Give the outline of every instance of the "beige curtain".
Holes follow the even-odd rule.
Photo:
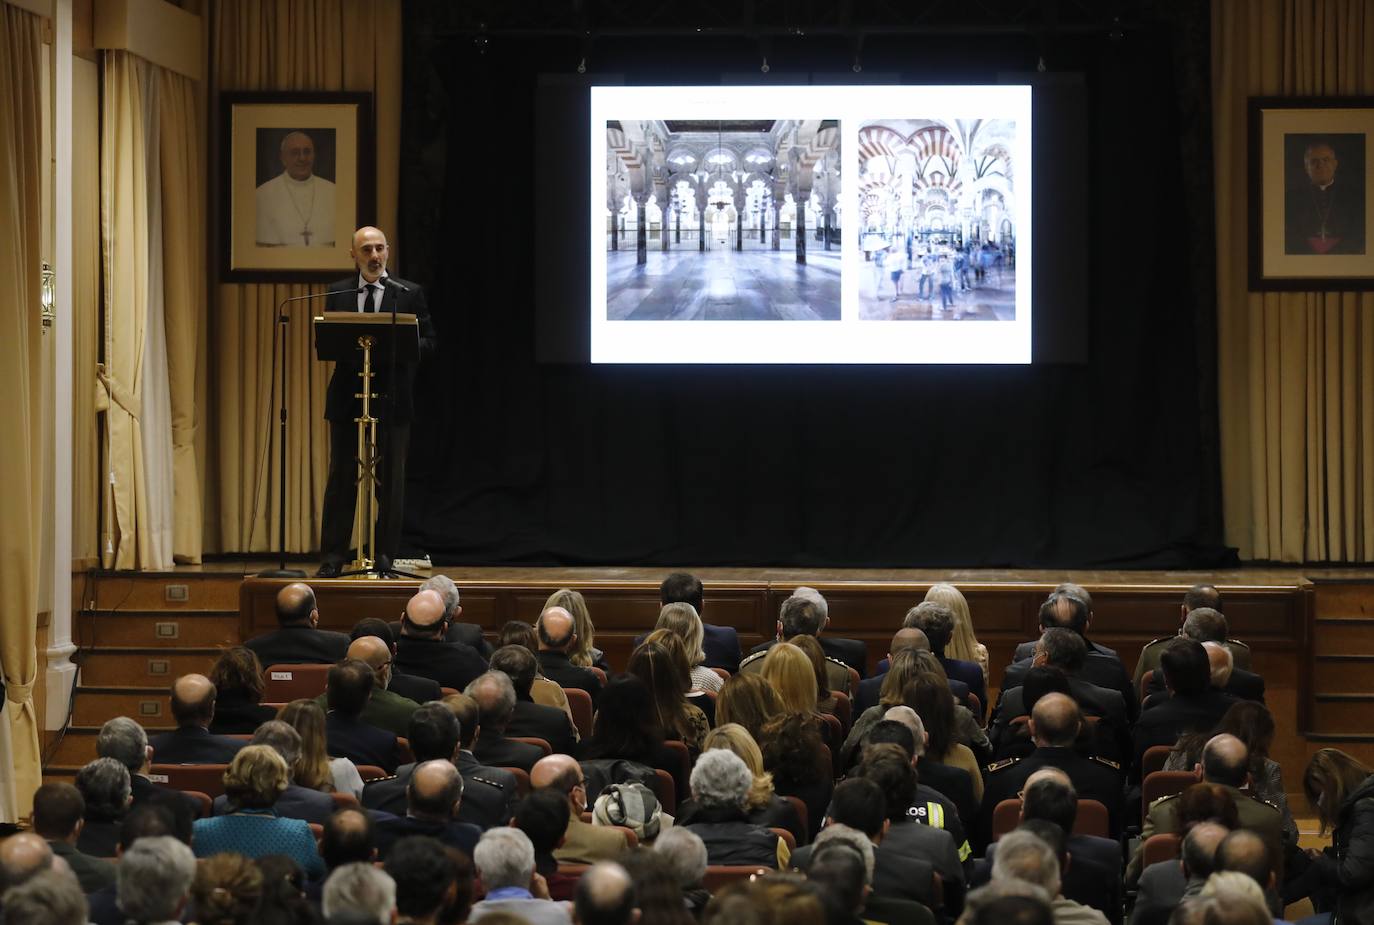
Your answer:
[[[72,198],[73,208],[73,264],[70,276],[73,300],[72,471],[72,567],[74,571],[99,566],[100,472],[100,424],[96,414],[98,383],[96,374],[100,353],[100,238],[99,159],[87,156],[73,158]],[[73,57],[73,151],[88,152],[99,150],[99,67],[93,62]]]
[[[1213,0],[1212,23],[1219,357],[1218,362],[1224,513],[1227,540],[1246,559],[1290,561],[1368,561],[1374,558],[1374,400],[1374,295],[1347,293],[1247,293],[1246,99],[1256,95],[1368,95],[1374,92],[1374,3],[1369,0]]]
[[[0,722],[0,821],[14,821],[28,813],[41,776],[37,717],[31,695],[37,677],[36,644],[38,568],[35,540],[40,527],[41,388],[39,304],[40,286],[40,75],[41,31],[38,17],[0,2],[0,214],[7,218],[8,233],[0,236],[0,343],[5,345],[5,361],[0,363],[0,394],[5,397],[6,439],[0,441],[0,516],[0,662],[6,687],[3,711],[9,722]]]
[[[105,52],[102,102],[101,185],[105,331],[101,383],[104,389],[106,482],[103,499],[101,556],[105,568],[159,569],[172,567],[174,559],[199,562],[201,551],[200,489],[195,457],[197,336],[204,303],[203,184],[194,83],[124,51]]]
[[[390,235],[394,250],[399,176],[401,48],[401,0],[221,0],[214,5],[212,42],[217,91],[244,90],[360,91],[373,93],[376,118],[377,223]],[[273,388],[278,374],[272,356],[274,306],[286,297],[324,289],[316,285],[218,285],[208,356],[212,381],[206,509],[206,549],[229,552],[270,551],[277,547],[279,449]],[[314,360],[308,320],[314,305],[295,303],[287,333],[289,437],[287,447],[287,550],[301,552],[317,549],[328,454],[328,437],[322,418],[327,369]],[[340,278],[351,268],[340,266]]]

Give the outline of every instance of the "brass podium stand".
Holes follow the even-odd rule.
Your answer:
[[[375,489],[380,483],[378,476],[377,426],[380,419],[375,416],[373,402],[379,396],[373,391],[374,361],[414,364],[419,358],[419,336],[416,315],[405,313],[326,312],[313,318],[316,353],[319,360],[345,362],[353,359],[356,351],[361,351],[360,391],[353,397],[362,399],[361,414],[357,419],[357,489],[354,520],[355,558],[343,574],[347,577],[381,577],[375,567],[376,502]]]

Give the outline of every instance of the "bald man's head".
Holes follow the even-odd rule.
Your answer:
[[[628,925],[635,920],[636,897],[633,880],[621,865],[612,861],[602,861],[593,865],[582,875],[577,887],[574,903],[576,922],[600,925]]]
[[[1218,871],[1234,871],[1248,875],[1265,890],[1273,886],[1276,875],[1270,850],[1264,838],[1253,830],[1238,829],[1228,833],[1215,850],[1214,869]]]
[[[319,621],[315,594],[308,584],[300,582],[294,582],[283,587],[276,596],[276,611],[279,622],[282,626],[306,624],[314,625]]]
[[[407,787],[407,810],[409,816],[422,819],[449,819],[456,815],[463,793],[463,780],[457,769],[450,761],[441,759],[424,762],[416,766]]]
[[[54,853],[46,840],[31,831],[11,836],[0,843],[0,893],[11,887],[19,885],[38,873],[53,868]]]
[[[1027,789],[1037,782],[1044,780],[1052,781],[1066,787],[1072,787],[1072,780],[1066,771],[1056,767],[1043,767],[1033,772],[1027,778],[1023,787]]]
[[[540,651],[566,651],[576,639],[574,618],[567,609],[555,606],[547,609],[541,615],[536,626]]]
[[[346,658],[362,661],[372,668],[379,688],[385,688],[390,679],[391,665],[391,652],[386,642],[375,636],[360,636],[351,643],[347,650]]]
[[[1069,697],[1059,692],[1051,692],[1040,697],[1032,711],[1030,725],[1031,734],[1038,747],[1073,747],[1083,721],[1078,705]]]
[[[442,596],[436,590],[422,590],[416,594],[407,602],[402,627],[403,635],[423,637],[433,637],[445,633],[447,628],[446,609]]]
[[[1197,824],[1183,837],[1181,849],[1181,859],[1186,877],[1205,879],[1215,870],[1215,860],[1218,847],[1231,831],[1218,823],[1208,821]]]
[[[925,632],[918,628],[910,627],[905,627],[898,630],[893,636],[888,653],[889,658],[901,651],[907,650],[924,651],[931,651],[930,642]]]
[[[1207,653],[1210,669],[1210,682],[1212,687],[1219,689],[1225,689],[1229,683],[1234,669],[1234,656],[1224,643],[1209,640],[1202,643]]]
[[[586,798],[583,773],[578,762],[570,756],[563,754],[553,754],[540,759],[532,768],[530,773],[531,785],[533,789],[549,789],[567,795],[575,811],[579,813],[585,808]]]
[[[216,696],[216,687],[208,678],[200,674],[189,674],[177,678],[171,687],[171,712],[179,727],[203,726],[208,727],[214,716]]]
[[[1243,787],[1248,776],[1249,753],[1246,744],[1236,736],[1229,734],[1222,734],[1211,737],[1204,747],[1202,755],[1203,780],[1237,788]]]

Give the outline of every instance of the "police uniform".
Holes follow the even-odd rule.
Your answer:
[[[851,678],[848,665],[842,661],[827,655],[825,661],[827,680],[830,691],[839,691],[851,696],[850,684]],[[767,656],[767,649],[749,655],[740,662],[739,672],[761,672],[763,659]]]
[[[1180,637],[1176,634],[1153,640],[1142,649],[1133,676],[1133,680],[1138,690],[1140,680],[1146,672],[1159,669],[1162,652],[1169,642]],[[1232,652],[1234,667],[1249,671],[1251,667],[1251,654],[1249,646],[1237,639],[1228,638],[1225,642],[1226,647]]]
[[[1081,755],[1072,748],[1041,746],[1024,758],[1010,758],[989,765],[984,776],[984,797],[980,815],[979,845],[985,847],[991,840],[994,809],[1001,801],[1016,798],[1033,772],[1046,767],[1058,768],[1068,774],[1080,799],[1092,799],[1103,803],[1108,812],[1110,833],[1113,837],[1119,833],[1124,799],[1122,769],[1118,763],[1099,757],[1088,758]]]
[[[1251,830],[1263,838],[1269,848],[1271,858],[1278,859],[1283,858],[1283,823],[1281,811],[1275,805],[1234,787],[1224,786],[1235,800],[1240,827]],[[1155,799],[1150,805],[1142,829],[1137,848],[1127,867],[1126,882],[1131,888],[1138,881],[1143,867],[1143,845],[1154,834],[1179,832],[1178,807],[1181,793]]]
[[[953,802],[938,791],[924,784],[917,784],[915,802],[907,811],[908,816],[925,825],[948,831],[953,839],[960,863],[967,863],[972,855],[972,850],[963,823]]]

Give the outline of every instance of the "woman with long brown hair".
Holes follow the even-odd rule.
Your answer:
[[[1314,893],[1318,896],[1335,897],[1330,921],[1339,925],[1374,922],[1374,781],[1372,769],[1341,750],[1323,747],[1313,755],[1304,773],[1303,788],[1308,800],[1320,823],[1322,833],[1332,832],[1331,853],[1314,854],[1313,865],[1304,877],[1305,883],[1315,883]]]
[[[699,752],[710,725],[703,711],[687,701],[686,696],[691,687],[690,672],[686,654],[679,637],[667,630],[654,630],[631,655],[626,672],[638,678],[648,687],[656,721],[665,738],[682,740],[693,753]]]

